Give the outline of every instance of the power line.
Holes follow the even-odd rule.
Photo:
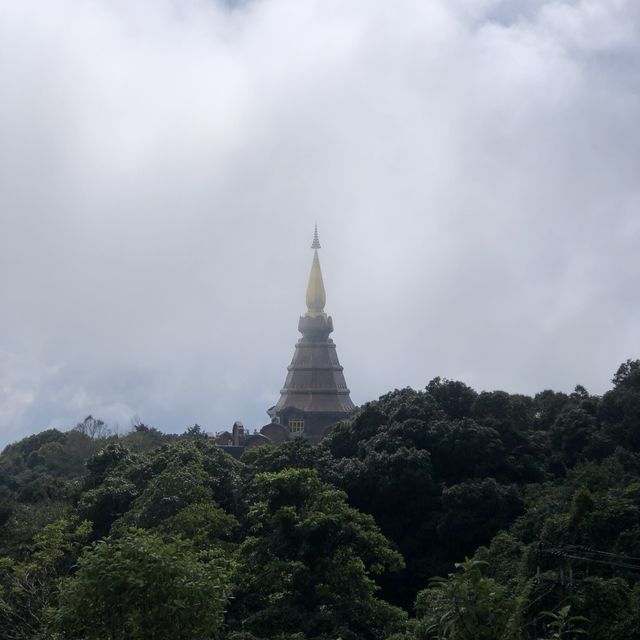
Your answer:
[[[544,548],[544,543],[540,542],[538,546],[538,552],[554,556],[555,557],[609,566],[632,571],[640,572],[640,564],[632,564],[635,562],[640,562],[640,558],[598,550],[591,547],[585,547],[578,545],[561,545],[557,547]],[[585,554],[606,556],[608,559],[595,558]],[[579,554],[582,549],[583,553]]]

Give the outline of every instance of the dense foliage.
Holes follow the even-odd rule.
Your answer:
[[[423,391],[396,390],[363,407],[313,448],[300,438],[283,445],[248,449],[239,461],[211,443],[197,424],[175,437],[139,423],[128,435],[112,434],[103,422],[90,417],[68,432],[51,429],[6,447],[0,456],[0,626],[2,639],[50,638],[287,640],[531,640],[582,637],[604,640],[640,639],[640,361],[627,361],[616,371],[611,389],[600,398],[577,386],[572,394],[544,391],[532,397],[499,391],[479,393],[460,382],[434,378]]]

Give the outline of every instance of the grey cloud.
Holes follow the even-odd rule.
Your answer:
[[[0,2],[0,368],[0,442],[52,425],[71,426],[89,412],[125,426],[133,414],[166,430],[179,430],[196,421],[214,431],[238,418],[258,427],[277,398],[293,348],[311,255],[308,247],[314,221],[320,223],[323,267],[338,348],[355,402],[364,402],[396,386],[423,386],[435,375],[461,378],[476,387],[533,393],[547,387],[568,390],[578,383],[601,393],[619,362],[638,353],[639,227],[640,6],[634,1],[467,2],[270,0],[233,5],[192,0]]]

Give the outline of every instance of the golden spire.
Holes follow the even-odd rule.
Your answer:
[[[313,242],[311,246],[314,250],[314,254],[306,295],[306,302],[308,310],[305,316],[314,318],[317,317],[326,317],[324,310],[324,306],[326,302],[326,296],[317,249],[321,248],[318,237],[317,226],[316,224],[315,229]]]

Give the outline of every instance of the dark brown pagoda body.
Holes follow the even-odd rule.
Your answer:
[[[308,312],[299,320],[298,329],[303,335],[296,344],[294,355],[278,403],[268,412],[287,428],[293,436],[304,436],[313,443],[319,442],[331,426],[350,415],[354,409],[337,354],[335,344],[329,336],[333,329],[332,318],[324,313],[325,294],[317,251],[320,247],[316,233],[312,247],[315,251],[307,292]]]

